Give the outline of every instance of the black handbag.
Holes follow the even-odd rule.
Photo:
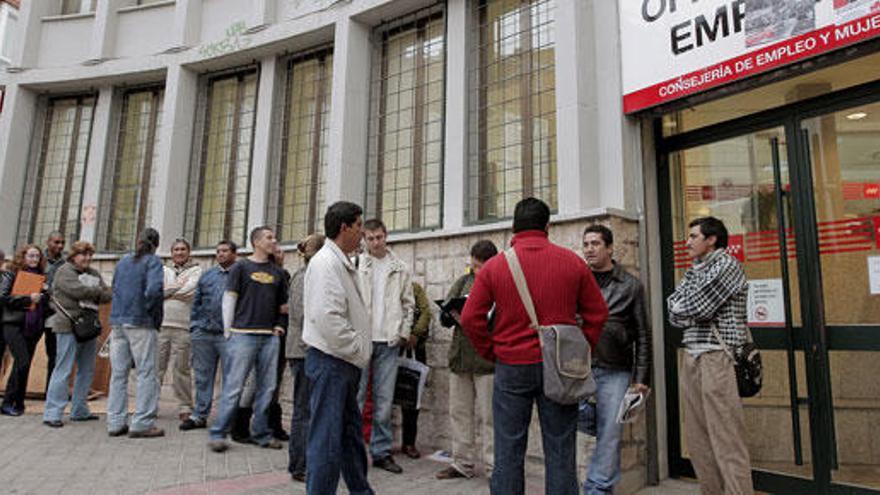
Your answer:
[[[712,329],[716,337],[723,347],[725,352],[733,359],[739,396],[743,398],[753,397],[759,393],[762,387],[763,369],[761,357],[760,353],[751,336],[750,332],[746,329],[747,341],[731,350],[721,337],[717,329],[713,324]]]
[[[81,343],[90,341],[100,336],[102,329],[99,317],[98,312],[90,309],[83,308],[77,318],[73,318],[53,296],[52,299],[55,306],[71,323],[71,330],[77,342]]]

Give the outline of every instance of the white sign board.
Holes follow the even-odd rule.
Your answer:
[[[779,327],[785,325],[784,298],[782,279],[775,279],[750,280],[748,294],[748,325],[755,327]]]
[[[880,294],[880,256],[867,256],[870,295],[876,295]]]
[[[878,36],[880,32],[880,2],[876,0],[618,0],[622,51],[624,110],[629,113],[680,98]]]

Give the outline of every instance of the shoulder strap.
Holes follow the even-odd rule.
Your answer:
[[[70,314],[58,301],[52,293],[51,298],[52,302],[57,309],[69,320],[73,323],[76,323],[76,321]]]
[[[523,304],[529,316],[533,328],[537,329],[539,326],[533,302],[528,289],[527,283],[517,256],[513,247],[503,251],[511,272],[519,294]]]
[[[711,324],[711,328],[714,335],[719,342],[723,349],[726,354],[736,363],[736,358],[729,347],[723,339],[715,323],[713,321]]]

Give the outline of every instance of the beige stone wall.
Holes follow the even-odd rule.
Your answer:
[[[512,235],[510,228],[476,234],[391,243],[392,250],[413,269],[414,279],[425,287],[431,300],[444,298],[452,283],[465,272],[469,259],[469,247],[479,239],[490,239],[501,249],[507,248]],[[447,364],[447,354],[452,334],[451,330],[441,327],[435,320],[427,346],[428,363],[432,369],[428,382],[419,421],[418,444],[423,453],[441,449],[451,450],[451,444],[448,408],[449,384],[449,372]],[[615,235],[615,258],[634,274],[638,274],[638,222],[606,214],[605,216],[557,223],[551,226],[550,235],[552,241],[580,253],[583,228],[590,223],[602,223],[612,229]],[[625,428],[622,452],[622,466],[623,476],[617,493],[626,494],[633,493],[646,484],[646,425],[643,417],[639,422]],[[531,462],[539,464],[543,458],[536,410],[530,429],[528,455]],[[593,447],[593,438],[578,433],[578,452],[579,478],[584,478],[587,463]],[[292,272],[302,264],[295,252],[287,252],[285,262],[286,268]],[[97,261],[97,267],[109,281],[112,277],[113,261]],[[286,374],[281,386],[284,399],[289,404],[291,393],[290,377]],[[208,256],[199,256],[196,260],[205,267],[211,266],[213,260]],[[395,408],[394,422],[399,425],[399,410]],[[400,432],[397,426],[395,434],[398,444]]]

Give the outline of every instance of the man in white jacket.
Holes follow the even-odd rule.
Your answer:
[[[357,249],[361,240],[362,208],[350,202],[337,202],[329,207],[324,220],[327,239],[324,246],[311,260],[305,273],[304,294],[303,340],[309,347],[305,360],[306,375],[310,381],[312,389],[310,401],[311,424],[307,448],[307,465],[306,488],[309,495],[336,494],[341,472],[350,492],[355,495],[370,495],[374,493],[367,480],[367,458],[361,430],[361,416],[357,400],[361,371],[369,363],[371,352],[370,319],[358,287],[357,272],[348,255]]]
[[[171,248],[172,266],[164,266],[164,314],[161,329],[158,335],[158,375],[160,383],[164,383],[164,377],[173,353],[174,361],[172,368],[174,394],[178,402],[178,414],[182,422],[189,418],[192,412],[193,403],[190,358],[191,343],[189,330],[192,302],[202,271],[200,266],[192,262],[190,245],[187,240],[180,238],[175,240]]]
[[[387,228],[381,220],[372,219],[365,222],[363,227],[367,253],[361,256],[359,265],[360,289],[371,320],[372,338],[371,366],[363,371],[358,396],[360,407],[364,406],[369,381],[372,376],[373,415],[370,451],[374,466],[396,474],[402,473],[402,468],[396,464],[392,456],[392,436],[391,413],[397,373],[399,349],[404,346],[415,346],[415,340],[409,342],[415,304],[409,267],[387,248]]]

